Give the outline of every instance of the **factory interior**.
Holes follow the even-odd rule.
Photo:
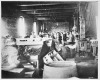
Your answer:
[[[67,79],[72,78],[79,79],[98,79],[98,37],[99,35],[97,34],[99,30],[98,29],[98,1],[36,1],[32,0],[34,1],[1,1],[1,78],[4,79],[10,79],[8,78],[15,79]]]

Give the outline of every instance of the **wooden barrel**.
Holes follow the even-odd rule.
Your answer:
[[[66,78],[77,77],[77,74],[76,63],[72,61],[57,61],[59,62],[54,62],[48,65],[44,65],[43,78]]]

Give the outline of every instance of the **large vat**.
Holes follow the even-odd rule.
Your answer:
[[[77,77],[77,73],[76,64],[74,61],[57,61],[59,62],[54,62],[48,65],[44,65],[43,78],[66,78]]]

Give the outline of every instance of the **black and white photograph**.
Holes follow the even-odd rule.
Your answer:
[[[4,1],[2,0],[1,3],[1,22],[0,20],[1,26],[1,57],[1,79],[98,79],[98,51],[99,53],[98,44],[98,39],[100,35],[98,35],[99,30],[98,26],[99,20],[98,13],[99,9],[99,1],[69,1],[71,0],[59,1],[43,1],[35,0],[29,1],[31,0],[19,1],[9,1],[11,0]]]

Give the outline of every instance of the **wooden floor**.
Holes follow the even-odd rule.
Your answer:
[[[89,78],[93,78],[97,79],[98,77],[98,60],[96,60],[92,57],[84,57],[80,56],[82,57],[68,58],[67,57],[66,61],[75,61],[76,63],[77,68],[78,78],[85,79],[83,78],[87,79]],[[31,64],[29,64],[23,60],[23,61],[20,62],[23,64],[23,65],[25,69],[25,71],[24,69],[25,73],[23,77],[24,78],[42,78],[43,69],[42,71],[41,69],[38,73],[38,69],[37,71]]]

